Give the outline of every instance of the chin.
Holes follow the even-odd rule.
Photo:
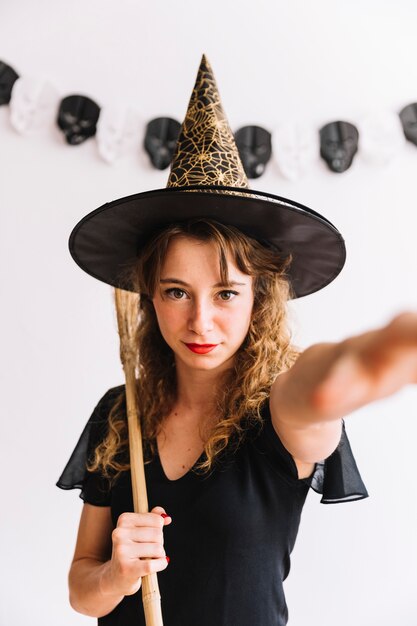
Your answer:
[[[191,358],[187,355],[188,358],[186,359],[179,357],[187,366],[193,369],[200,371],[210,371],[218,369],[225,370],[229,369],[232,366],[234,354],[221,358],[217,357],[215,358],[208,355],[199,355],[191,353]]]

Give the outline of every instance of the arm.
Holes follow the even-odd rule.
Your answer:
[[[318,368],[319,362],[323,368],[336,358],[336,344],[316,344],[303,352],[290,370],[278,376],[271,388],[270,399],[270,408],[272,424],[283,444],[293,457],[298,471],[299,478],[309,477],[313,471],[315,462],[325,459],[335,450],[340,440],[342,427],[341,414],[331,421],[324,421],[319,411],[312,402],[312,393],[322,376]]]
[[[116,527],[113,531],[110,508],[84,504],[81,516],[75,552],[69,574],[70,604],[78,612],[94,617],[100,617],[108,614],[118,605],[125,595],[131,595],[141,587],[141,576],[167,568],[167,562],[163,545],[162,527],[171,522],[171,517],[164,518],[160,515],[166,511],[160,507],[155,507],[152,512],[143,514],[125,513],[120,516]]]
[[[417,313],[403,313],[392,320],[387,326],[349,338],[339,343],[321,343],[308,348],[298,359],[292,368],[278,377],[271,388],[270,407],[273,426],[287,449],[293,456],[301,477],[310,475],[314,463],[328,457],[337,447],[341,433],[341,418],[364,405],[392,394],[407,384],[417,383]]]

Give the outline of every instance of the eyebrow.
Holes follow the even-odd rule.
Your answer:
[[[162,279],[161,277],[160,282],[160,283],[164,284],[168,283],[172,283],[181,285],[186,287],[190,287],[192,286],[187,283],[179,279],[175,278],[166,278]],[[235,281],[231,281],[227,283],[219,282],[212,286],[214,288],[222,287],[241,286],[246,286],[246,283],[243,283]]]

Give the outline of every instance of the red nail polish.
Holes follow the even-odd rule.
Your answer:
[[[169,564],[170,561],[170,557],[166,556],[166,559]]]
[[[170,516],[164,513],[160,515],[164,518],[166,518],[170,517]]]

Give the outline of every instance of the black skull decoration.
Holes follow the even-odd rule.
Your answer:
[[[403,108],[399,114],[405,137],[409,141],[417,145],[417,103],[412,103]]]
[[[144,141],[144,147],[150,158],[152,165],[159,170],[163,170],[170,166],[177,143],[181,126],[179,122],[171,118],[165,117],[152,119],[147,125]]]
[[[320,154],[333,172],[340,173],[345,172],[351,165],[354,157],[358,149],[359,132],[353,124],[342,121],[336,121],[323,126],[320,130]]]
[[[17,73],[10,66],[5,63],[0,61],[0,105],[8,104],[10,102],[12,90],[14,84],[19,77]]]
[[[80,95],[73,95],[63,98],[59,107],[57,122],[58,126],[63,132],[67,143],[71,145],[79,145],[87,139],[95,135],[100,112],[100,108],[94,101],[87,97]]]
[[[271,157],[272,152],[271,139],[271,134],[264,128],[257,126],[245,126],[236,131],[235,135],[235,139],[245,172],[248,178],[258,178],[264,173],[265,168]]]

